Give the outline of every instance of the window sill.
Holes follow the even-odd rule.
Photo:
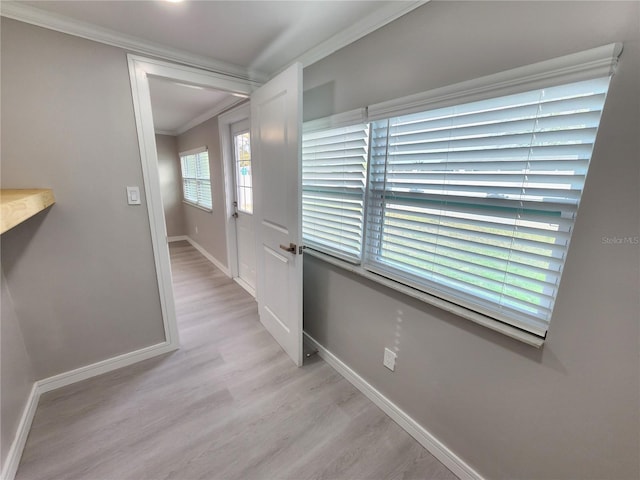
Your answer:
[[[181,202],[187,205],[204,211],[210,213],[212,213],[212,209],[207,208],[191,202],[184,200]]]
[[[305,253],[337,267],[351,272],[394,290],[474,322],[487,328],[534,347],[539,348],[544,344],[545,339],[535,335],[511,326],[450,302],[368,271],[358,265],[354,265],[326,254],[306,248]]]

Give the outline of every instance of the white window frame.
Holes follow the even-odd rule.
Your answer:
[[[586,80],[612,76],[615,72],[622,49],[622,43],[617,43],[515,69],[406,97],[376,104],[362,110],[367,122],[466,103]],[[546,336],[533,333],[482,314],[458,304],[377,274],[365,268],[361,264],[355,265],[336,257],[309,247],[306,252],[329,263],[428,303],[535,347],[541,347],[544,343]],[[363,120],[352,112],[305,123],[305,128],[328,128],[337,124],[346,124],[351,117],[352,124]]]
[[[179,152],[181,172],[182,200],[186,204],[198,208],[207,212],[212,212],[213,206],[213,194],[211,177],[210,164],[209,167],[209,177],[207,181],[202,178],[194,177],[185,177],[183,162],[184,157],[192,155],[198,155],[202,153],[207,153],[207,158],[210,163],[209,153],[207,146],[203,146],[183,152]],[[212,200],[211,205],[207,205],[200,202],[200,196],[194,201],[187,199],[184,186],[185,180],[195,181],[199,189],[202,184],[208,181],[209,189],[209,194]]]

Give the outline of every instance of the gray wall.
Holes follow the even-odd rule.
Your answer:
[[[2,273],[1,286],[1,298],[0,359],[0,391],[1,395],[0,402],[1,406],[0,425],[1,430],[0,445],[0,470],[5,461],[17,430],[18,425],[35,379],[30,360],[27,353],[15,308],[3,274]]]
[[[607,2],[431,2],[412,13],[305,69],[305,117],[314,118],[618,41],[626,43],[621,63],[611,86],[547,342],[540,351],[334,267],[307,254],[304,269],[304,329],[489,479],[639,478],[639,336],[640,246],[605,244],[603,237],[639,236],[640,120],[640,3]],[[383,347],[399,347],[395,373],[382,367]]]
[[[182,201],[181,170],[176,137],[167,135],[155,135],[158,160],[160,182],[167,234],[169,236],[177,236],[186,235],[186,230],[184,218],[184,205]]]
[[[123,50],[2,18],[1,43],[2,188],[52,187],[58,201],[51,209],[2,235],[2,267],[12,295],[35,378],[40,379],[164,341],[164,333],[146,205],[127,206],[125,186],[143,184],[126,57]]]
[[[224,205],[224,181],[217,116],[191,129],[177,137],[178,152],[183,152],[204,146],[208,147],[212,188],[213,207],[211,212],[207,212],[199,208],[184,204],[185,233],[201,246],[223,265],[228,266],[226,244],[226,223]]]

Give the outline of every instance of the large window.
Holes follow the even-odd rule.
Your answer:
[[[318,122],[309,123],[303,135],[303,234],[306,247],[359,265],[361,270],[401,284],[544,339],[550,321],[608,87],[610,75],[599,78],[563,84],[469,102],[416,111],[414,104],[409,113],[347,125],[318,127]]]
[[[207,210],[212,210],[212,196],[208,152],[205,146],[191,151],[180,153],[184,201]]]

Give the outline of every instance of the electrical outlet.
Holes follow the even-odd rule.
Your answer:
[[[387,348],[385,348],[384,352],[384,356],[383,365],[392,371],[395,369],[396,353]]]

